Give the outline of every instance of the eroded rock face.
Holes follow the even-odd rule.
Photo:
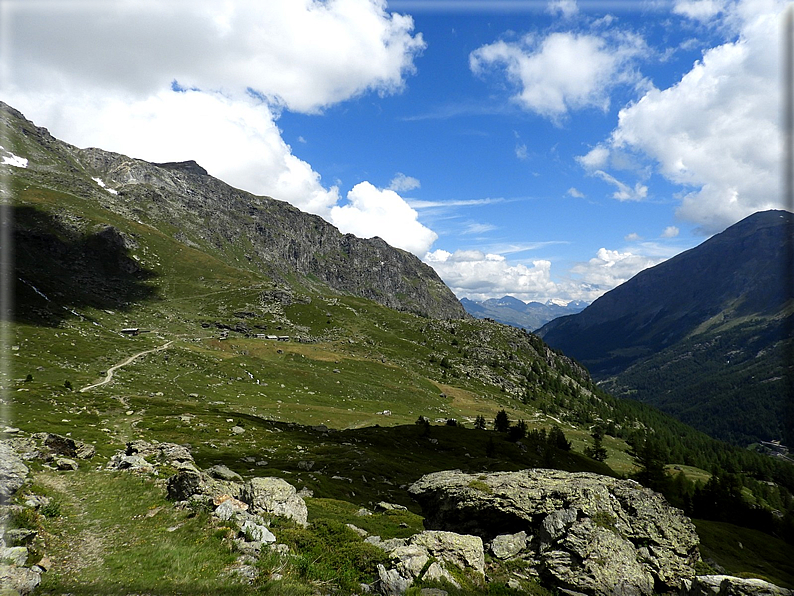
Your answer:
[[[662,496],[631,481],[615,479],[590,473],[570,473],[556,470],[535,469],[522,471],[475,475],[450,470],[426,475],[408,489],[422,506],[426,527],[476,535],[501,547],[502,536],[525,532],[529,538],[525,547],[513,555],[532,563],[543,581],[560,589],[589,594],[651,595],[654,591],[678,590],[694,577],[694,564],[699,559],[697,534],[692,523],[681,511],[670,506]]]

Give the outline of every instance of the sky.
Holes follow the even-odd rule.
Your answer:
[[[526,301],[591,301],[641,271],[696,245],[756,211],[781,207],[781,17],[787,3],[777,0],[197,0],[0,0],[0,98],[59,138],[80,147],[98,147],[154,162],[195,160],[213,175],[243,190],[283,200],[324,218],[345,233],[380,238],[412,253],[434,268],[459,298],[483,299],[511,295]]]

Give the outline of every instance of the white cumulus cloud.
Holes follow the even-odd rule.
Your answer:
[[[703,21],[708,21],[724,10],[726,2],[723,0],[676,0],[675,4],[673,8],[673,12],[687,17],[694,20]]]
[[[622,182],[611,175],[601,170],[596,170],[593,174],[605,181],[617,187],[617,190],[613,193],[612,197],[619,201],[640,201],[647,198],[648,190],[647,186],[637,182],[633,188]]]
[[[680,232],[679,228],[675,226],[669,226],[664,229],[661,235],[662,238],[674,238],[678,236]]]
[[[621,110],[618,124],[609,141],[610,149],[631,150],[652,160],[661,174],[684,189],[676,214],[679,219],[697,224],[704,233],[717,232],[756,211],[780,207],[780,153],[781,149],[780,100],[780,17],[786,3],[778,0],[743,0],[726,6],[725,23],[735,28],[736,38],[706,51],[701,59],[678,82],[666,89],[651,89],[638,101]]]
[[[559,15],[565,18],[570,18],[578,14],[579,10],[576,0],[551,0],[546,9],[553,15]]]
[[[589,295],[594,299],[628,280],[642,270],[662,262],[665,258],[656,258],[625,252],[600,248],[596,256],[587,262],[576,265],[571,269],[571,273],[578,277],[580,283],[589,288]]]
[[[152,161],[196,160],[214,176],[253,193],[272,196],[329,219],[344,231],[379,235],[398,246],[425,253],[435,234],[417,222],[415,214],[396,193],[376,209],[355,188],[348,197],[350,203],[339,209],[340,195],[336,186],[325,186],[310,164],[296,157],[276,124],[281,110],[312,113],[367,92],[386,94],[401,92],[425,44],[409,16],[388,12],[384,0],[282,0],[254,1],[174,0],[167,2],[114,1],[110,2],[17,2],[4,7],[3,18],[8,20],[2,98],[60,138],[79,146],[96,146]],[[400,238],[390,232],[398,221]],[[331,219],[335,207],[338,219]]]
[[[525,301],[543,299],[548,296],[556,295],[558,290],[550,275],[551,262],[547,260],[536,260],[531,262],[531,266],[524,264],[510,264],[503,255],[488,254],[478,250],[458,250],[453,253],[439,249],[426,255],[425,262],[432,266],[457,296],[480,300],[509,294]]]
[[[543,37],[528,35],[516,42],[498,41],[481,47],[470,54],[470,67],[473,73],[481,75],[492,70],[503,69],[508,79],[520,91],[512,98],[522,107],[557,121],[573,110],[588,108],[607,109],[610,101],[609,92],[619,83],[637,83],[639,77],[633,68],[633,60],[645,51],[644,41],[636,35],[619,33],[609,38],[594,35],[569,32],[556,32]]]
[[[334,206],[330,212],[330,221],[340,229],[363,238],[378,236],[393,246],[406,250],[420,257],[424,256],[437,238],[437,234],[420,223],[417,218],[418,214],[393,190],[377,188],[367,181],[356,185],[347,195],[348,203],[341,206]]]

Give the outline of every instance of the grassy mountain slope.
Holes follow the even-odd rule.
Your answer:
[[[782,339],[792,312],[790,294],[786,292],[783,267],[790,244],[788,233],[793,215],[783,211],[758,212],[700,245],[640,274],[601,297],[580,314],[551,321],[538,332],[544,340],[581,361],[610,392],[649,403],[712,435],[741,444],[780,438],[783,433],[784,357]]]
[[[231,594],[254,593],[304,594],[336,584],[323,563],[307,555],[286,569],[262,560],[262,581],[252,586],[238,585],[226,576],[235,558],[227,528],[202,512],[177,511],[164,501],[162,479],[111,474],[102,470],[110,455],[134,439],[189,444],[199,467],[223,463],[244,477],[275,475],[315,494],[308,501],[312,522],[353,523],[387,538],[419,530],[420,513],[403,488],[426,472],[454,468],[470,471],[507,470],[538,466],[616,474],[636,469],[625,438],[632,432],[653,429],[681,448],[677,459],[709,452],[704,443],[683,449],[698,434],[636,404],[620,403],[597,389],[583,368],[523,330],[471,318],[454,318],[436,281],[416,275],[395,256],[392,274],[414,289],[393,309],[382,295],[358,295],[311,272],[316,263],[290,269],[282,258],[266,263],[267,251],[251,239],[279,235],[265,229],[270,218],[258,219],[259,235],[227,238],[210,224],[224,219],[225,199],[253,196],[222,189],[202,195],[207,202],[214,197],[217,214],[203,229],[190,218],[182,194],[160,188],[175,167],[180,176],[204,176],[190,164],[161,168],[115,156],[113,163],[140,168],[140,181],[120,183],[115,196],[91,179],[117,180],[105,170],[87,168],[82,152],[53,141],[25,120],[9,121],[4,147],[30,161],[25,169],[0,164],[6,200],[15,217],[15,310],[2,323],[9,342],[2,382],[6,422],[26,433],[52,431],[94,444],[99,455],[75,472],[59,472],[33,463],[33,481],[22,492],[51,495],[59,505],[53,515],[26,521],[39,527],[44,544],[37,555],[51,558],[51,569],[44,577],[44,593],[126,594],[131,592]],[[503,408],[513,421],[524,419],[530,429],[561,427],[574,446],[570,452],[530,438],[520,446],[501,433],[471,429],[477,415],[490,420]],[[609,455],[603,464],[583,455],[595,422],[612,425],[604,440]],[[355,512],[381,500],[404,504],[410,511],[361,519]],[[296,547],[322,540],[323,524],[302,533],[287,527]],[[277,219],[274,227],[296,241],[310,237]],[[365,259],[352,249],[338,257],[346,262]],[[313,225],[314,219],[297,215],[290,225]],[[413,424],[420,415],[431,419],[431,426]],[[305,251],[296,249],[294,263],[305,262]],[[330,231],[312,238],[334,243]],[[121,333],[124,328],[142,329],[138,336]],[[288,336],[288,342],[256,336]],[[339,533],[345,545],[358,539]],[[369,284],[356,274],[350,283]],[[467,427],[446,425],[449,418]]]

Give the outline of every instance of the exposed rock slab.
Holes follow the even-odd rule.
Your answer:
[[[686,596],[791,596],[794,592],[763,580],[752,578],[741,578],[723,575],[708,575],[695,577],[689,590],[685,592]]]
[[[655,591],[678,590],[694,577],[694,563],[699,559],[697,534],[692,523],[681,511],[670,506],[662,496],[633,482],[587,473],[572,473],[555,470],[534,469],[522,471],[476,475],[450,471],[426,475],[408,489],[422,506],[426,527],[476,535],[490,542],[500,535],[524,532],[533,537],[526,547],[526,560],[537,562],[536,571],[545,582],[559,589],[586,594],[626,594],[649,595]]]

